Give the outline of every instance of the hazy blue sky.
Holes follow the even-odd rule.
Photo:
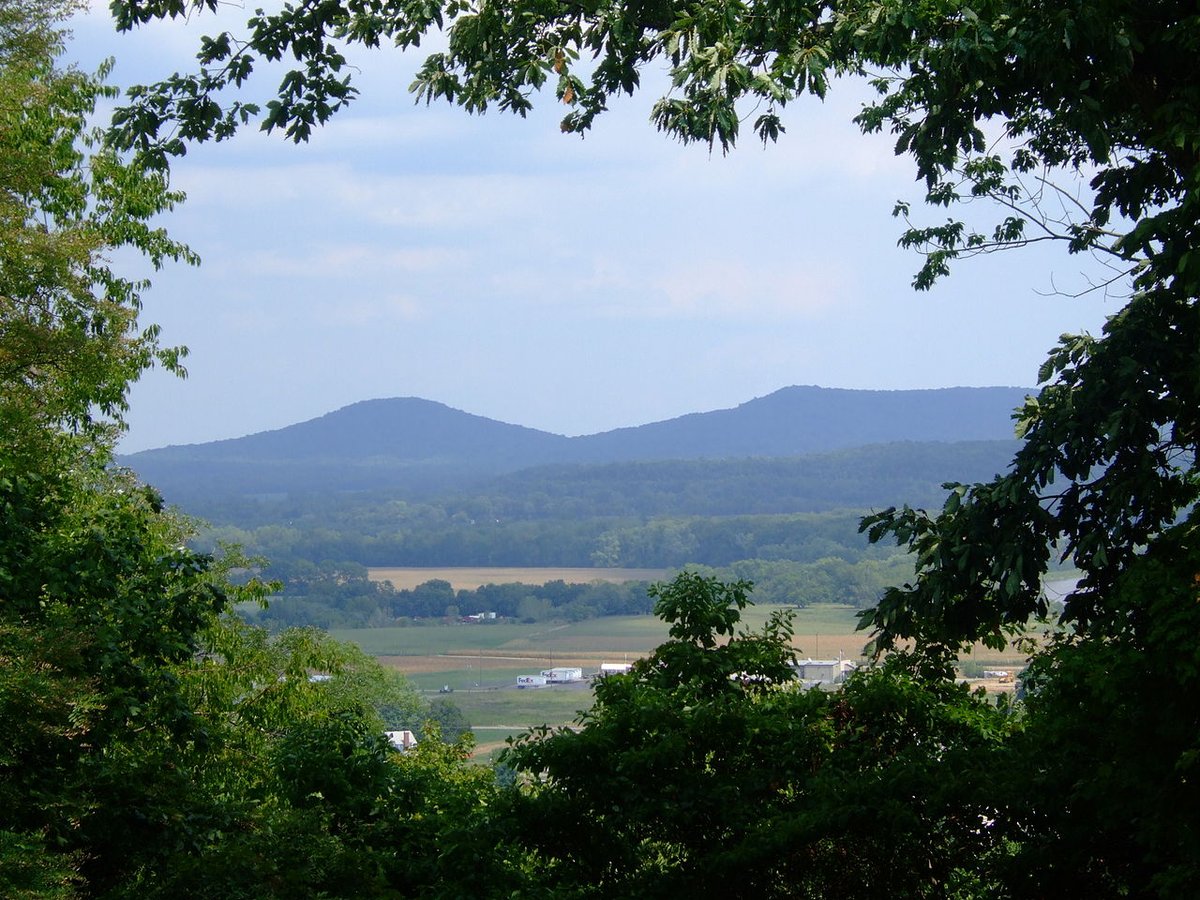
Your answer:
[[[652,91],[623,102],[584,140],[558,132],[561,108],[548,93],[527,121],[497,113],[474,118],[451,106],[415,106],[407,88],[418,59],[385,50],[357,57],[361,98],[304,146],[259,133],[193,150],[173,167],[173,182],[190,197],[164,224],[204,258],[200,269],[178,266],[156,274],[144,318],[162,324],[166,341],[191,347],[186,382],[154,372],[134,388],[126,450],[231,437],[290,424],[369,397],[420,396],[493,418],[564,434],[588,433],[736,404],[792,384],[891,389],[977,385],[1032,385],[1045,352],[1063,331],[1097,330],[1117,303],[1094,294],[1074,300],[1052,292],[1082,289],[1088,261],[1052,248],[966,261],[932,294],[916,294],[908,286],[920,260],[895,246],[902,226],[889,215],[896,199],[920,199],[908,160],[893,157],[888,136],[861,136],[850,121],[865,93],[856,83],[836,84],[829,101],[792,106],[783,140],[765,150],[749,139],[728,158],[671,142],[648,123]],[[189,66],[200,35],[214,30],[210,20],[156,25],[131,36],[117,36],[102,11],[76,24],[72,55],[86,66],[115,55],[117,85],[152,80]],[[935,222],[946,213],[917,211]]]

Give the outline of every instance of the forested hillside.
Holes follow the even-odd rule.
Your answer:
[[[891,444],[804,457],[537,467],[486,481],[469,491],[461,490],[423,499],[407,499],[405,492],[384,490],[351,492],[314,489],[303,493],[258,495],[250,498],[216,493],[184,503],[186,510],[212,522],[249,528],[286,523],[291,527],[377,536],[416,527],[427,533],[443,529],[470,529],[521,521],[785,514],[852,508],[880,508],[905,502],[925,507],[939,502],[944,481],[989,477],[1004,468],[1014,445],[1008,441],[952,444]]]
[[[985,479],[1006,468],[1017,443],[1013,440],[966,442],[912,442],[877,444],[831,452],[782,457],[755,456],[717,460],[682,460],[539,467],[495,478],[451,502],[474,518],[561,518],[575,516],[643,516],[783,514],[853,508],[862,509],[908,503],[919,506],[939,505],[944,481]]]
[[[1012,441],[954,444],[889,444],[798,458],[658,462],[539,467],[493,479],[474,491],[419,502],[361,492],[236,499],[197,504],[214,518],[204,540],[237,544],[270,560],[269,574],[284,581],[284,594],[260,620],[283,624],[354,625],[391,624],[397,616],[441,616],[450,605],[465,613],[492,610],[515,616],[521,596],[543,601],[534,618],[649,610],[643,587],[632,589],[633,598],[614,599],[612,587],[603,587],[594,601],[580,602],[534,585],[511,602],[490,600],[471,592],[430,591],[419,597],[396,596],[366,579],[365,566],[711,567],[721,575],[753,579],[758,601],[798,604],[829,601],[869,606],[885,586],[908,577],[912,566],[896,548],[869,544],[857,527],[863,513],[906,503],[916,506],[939,504],[944,481],[985,479],[1002,470],[1013,449]]]

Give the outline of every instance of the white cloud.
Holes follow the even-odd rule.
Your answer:
[[[320,153],[344,158],[348,155],[359,157],[403,152],[415,146],[444,146],[469,135],[473,126],[472,120],[456,110],[439,110],[445,115],[434,109],[418,108],[401,96],[386,114],[360,114],[355,104],[337,116],[315,136],[314,145]]]
[[[411,296],[400,294],[389,294],[381,296],[361,297],[331,297],[328,302],[318,309],[312,317],[315,322],[334,327],[352,329],[366,327],[391,326],[401,324],[410,324],[427,317],[428,313],[421,301]]]
[[[463,255],[442,247],[385,249],[370,244],[337,244],[319,248],[312,252],[283,253],[276,251],[254,251],[238,259],[238,268],[244,273],[262,277],[315,278],[343,278],[349,275],[362,276],[366,271],[373,277],[379,277],[440,269],[451,266],[461,261]]]
[[[678,317],[731,318],[754,320],[803,317],[809,318],[834,306],[846,291],[846,276],[837,267],[813,262],[772,267],[756,266],[735,259],[728,261],[710,261],[676,268],[655,281],[655,285],[669,301],[663,314]]]

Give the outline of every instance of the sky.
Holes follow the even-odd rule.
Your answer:
[[[161,223],[202,257],[200,268],[177,265],[152,274],[142,320],[162,325],[164,342],[189,347],[186,381],[155,370],[133,387],[123,452],[234,437],[293,424],[365,399],[417,396],[494,419],[572,436],[736,405],[795,383],[868,390],[1035,384],[1037,368],[1062,332],[1097,331],[1120,302],[1097,294],[1069,297],[1100,277],[1097,265],[1053,246],[958,262],[952,276],[926,294],[910,289],[921,258],[896,246],[903,224],[890,216],[895,200],[910,200],[922,221],[940,222],[948,213],[922,210],[911,162],[895,156],[888,135],[862,135],[850,120],[868,93],[858,82],[837,83],[824,104],[813,100],[788,107],[783,139],[765,149],[750,136],[728,156],[671,141],[648,122],[661,73],[647,72],[650,89],[616,104],[584,140],[558,130],[563,108],[548,91],[527,119],[495,112],[475,117],[449,105],[416,105],[407,89],[421,57],[386,49],[353,55],[361,97],[301,146],[252,129],[222,144],[197,146],[172,166],[172,183],[189,197]],[[115,56],[111,82],[124,87],[190,69],[200,35],[216,31],[211,18],[155,24],[130,35],[116,35],[102,5],[74,23],[70,56],[86,69]],[[260,100],[275,84],[269,77],[252,86]],[[229,7],[225,15],[243,21],[248,11]]]

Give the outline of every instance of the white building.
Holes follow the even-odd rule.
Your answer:
[[[395,748],[403,752],[411,749],[417,745],[417,739],[414,733],[410,730],[401,730],[397,731],[386,731],[385,735]]]
[[[602,663],[598,674],[602,677],[617,674],[627,674],[631,671],[633,663]]]
[[[849,660],[839,659],[813,659],[809,658],[794,662],[797,678],[806,686],[813,686],[823,684],[839,684],[845,681],[846,677],[857,668],[857,664]]]

